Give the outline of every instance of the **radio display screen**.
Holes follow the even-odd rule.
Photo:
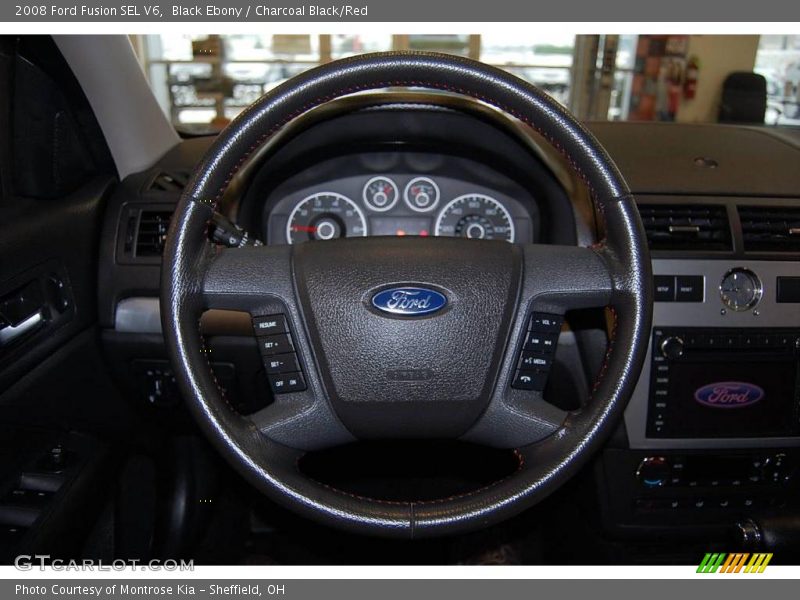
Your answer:
[[[698,361],[676,362],[670,365],[669,381],[666,394],[661,398],[656,397],[651,400],[650,436],[655,437],[684,438],[760,437],[794,435],[798,430],[797,365],[796,360],[789,357],[760,361],[737,361],[732,356],[730,361]],[[654,432],[656,420],[660,422],[659,430]]]

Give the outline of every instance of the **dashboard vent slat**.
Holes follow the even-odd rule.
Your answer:
[[[701,251],[705,250],[718,251],[732,251],[732,240],[726,207],[722,205],[684,205],[662,204],[639,204],[638,208],[647,236],[650,248],[655,250]]]
[[[152,191],[174,193],[181,193],[188,182],[189,177],[188,173],[177,171],[162,171],[156,175],[148,187],[148,191]]]
[[[800,252],[800,206],[790,207],[739,206],[738,210],[742,229],[743,242],[745,251],[766,252]]]
[[[141,211],[139,220],[139,224],[136,237],[135,252],[135,256],[140,257],[159,257],[163,254],[164,245],[170,221],[173,211],[151,210],[146,209]]]

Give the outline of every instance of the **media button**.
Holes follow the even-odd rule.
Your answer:
[[[534,369],[541,370],[548,370],[553,360],[548,356],[526,351],[524,351],[520,359],[519,369],[524,370],[530,370]]]

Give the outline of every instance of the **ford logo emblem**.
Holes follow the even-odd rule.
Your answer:
[[[694,395],[696,401],[706,406],[717,408],[738,408],[752,405],[758,402],[764,397],[765,393],[761,387],[744,382],[729,381],[712,383],[697,389]]]
[[[432,289],[420,287],[398,287],[387,289],[377,293],[372,298],[372,305],[380,311],[394,315],[413,317],[432,314],[444,308],[447,303],[447,298],[442,294]]]

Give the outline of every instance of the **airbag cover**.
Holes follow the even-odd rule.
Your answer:
[[[515,307],[521,272],[521,253],[515,245],[505,242],[455,239],[370,237],[329,241],[308,242],[295,246],[293,259],[296,284],[312,344],[333,406],[350,431],[360,438],[457,436],[465,431],[483,411],[489,399]],[[414,316],[393,314],[376,309],[372,298],[389,288],[426,288],[446,296],[446,304],[437,311]]]

